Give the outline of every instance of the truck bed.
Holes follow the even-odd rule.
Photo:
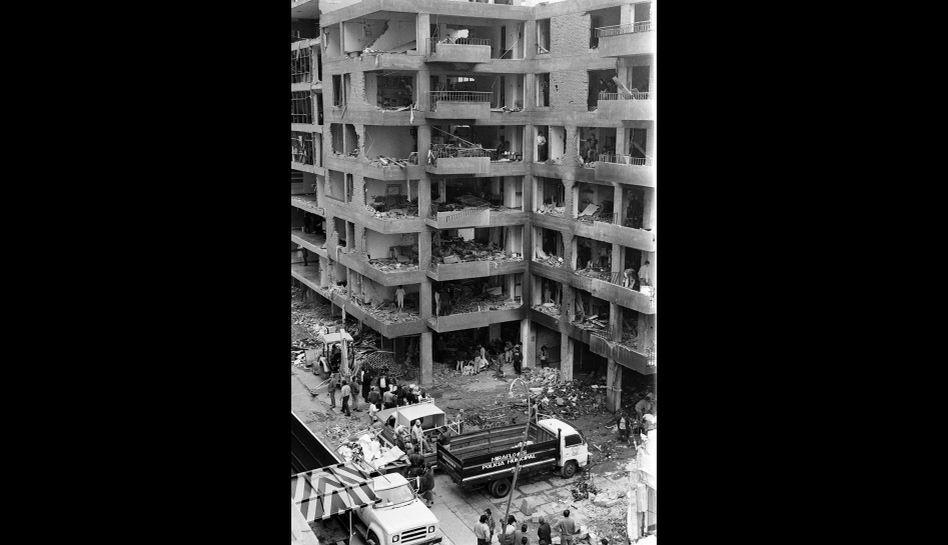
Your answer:
[[[469,433],[452,438],[450,450],[442,449],[438,451],[438,458],[442,469],[451,476],[453,481],[465,487],[478,485],[511,475],[516,464],[524,429],[522,424],[515,425]],[[527,438],[534,442],[526,447],[521,467],[522,471],[530,472],[556,465],[558,457],[558,437],[531,422]]]

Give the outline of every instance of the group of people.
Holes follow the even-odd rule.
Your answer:
[[[640,442],[640,436],[646,434],[654,423],[655,404],[653,395],[650,391],[646,396],[641,399],[634,405],[632,413],[625,411],[621,413],[617,419],[617,431],[621,440],[631,445],[633,440]]]
[[[434,452],[434,447],[450,449],[451,430],[446,426],[442,426],[431,433],[430,438],[426,437],[420,419],[412,422],[410,428],[397,422],[395,415],[391,415],[384,424],[392,429],[395,440],[395,445],[400,449],[408,454],[410,460],[412,460],[412,453],[423,458],[424,453]]]
[[[513,515],[508,515],[506,522],[496,521],[490,509],[486,509],[473,528],[477,541],[477,545],[490,545],[496,533],[500,545],[530,545],[530,538],[527,534],[528,528],[526,523],[519,524]],[[539,517],[535,545],[552,545],[552,534],[555,530],[559,535],[561,545],[572,545],[580,531],[575,523],[574,519],[570,517],[570,510],[563,510],[563,517],[551,526],[543,517]],[[608,540],[602,539],[599,545],[608,545]],[[496,531],[500,525],[500,533]]]
[[[361,396],[363,401],[368,405],[367,409],[372,423],[378,420],[376,415],[380,410],[413,404],[429,398],[427,392],[415,384],[399,384],[396,378],[387,375],[384,371],[377,376],[370,370],[360,369],[348,376],[344,376],[339,372],[338,367],[333,367],[327,386],[331,409],[337,407],[336,396],[336,390],[340,390],[341,398],[341,411],[347,416],[351,416],[351,410],[360,412],[358,396]]]
[[[497,361],[506,364],[513,365],[514,370],[517,374],[521,373],[523,356],[521,343],[517,342],[516,344],[506,341],[501,345],[498,340],[490,352],[485,344],[479,344],[475,347],[473,359],[469,359],[469,354],[463,350],[457,350],[456,355],[456,372],[463,376],[476,375]]]

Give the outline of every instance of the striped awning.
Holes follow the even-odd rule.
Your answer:
[[[347,464],[338,464],[311,471],[291,476],[291,494],[295,503],[308,523],[318,519],[326,519],[334,515],[342,513],[381,501],[374,493],[369,475],[363,471]]]

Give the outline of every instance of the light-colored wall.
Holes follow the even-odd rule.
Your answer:
[[[417,235],[413,233],[393,234],[385,234],[366,229],[366,251],[370,259],[377,259],[389,257],[389,249],[394,246],[413,245],[417,248]]]
[[[371,160],[380,155],[396,158],[407,158],[411,152],[416,151],[416,139],[411,135],[411,127],[395,126],[370,126],[366,128],[365,156]]]
[[[414,43],[416,39],[416,34],[415,21],[387,21],[387,27],[384,32],[372,43],[367,46],[372,49],[383,51],[390,51],[407,44],[413,44],[410,49],[415,49]]]

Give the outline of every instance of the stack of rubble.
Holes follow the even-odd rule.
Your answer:
[[[610,281],[612,275],[610,267],[594,266],[590,266],[585,268],[576,270],[575,274],[599,279],[607,281]]]
[[[530,388],[540,388],[539,392],[534,395],[540,404],[540,413],[568,419],[598,414],[606,410],[605,403],[605,385],[587,384],[579,380],[567,381],[560,381],[559,370],[547,368],[536,369],[525,370],[524,377]]]
[[[403,311],[398,311],[396,303],[392,302],[384,302],[373,307],[354,298],[349,301],[358,306],[364,311],[370,314],[381,321],[389,324],[406,322],[419,319],[418,310],[406,307]]]
[[[511,300],[502,292],[502,288],[496,287],[487,290],[486,294],[467,298],[463,298],[454,304],[451,310],[451,314],[459,314],[513,309],[521,306],[521,301],[519,297]]]
[[[550,215],[556,217],[563,217],[565,214],[565,206],[555,206],[554,203],[546,203],[536,210],[537,213],[542,214]]]
[[[385,258],[383,259],[371,259],[367,262],[374,268],[383,272],[405,272],[418,270],[418,264],[416,263],[403,262],[397,258]]]
[[[373,215],[374,217],[382,219],[395,219],[409,217],[417,217],[418,213],[418,206],[417,201],[410,201],[406,195],[399,194],[387,196],[377,195],[374,198],[372,204],[366,204],[366,211]]]
[[[533,309],[553,317],[555,318],[559,318],[561,311],[560,305],[553,303],[543,303],[532,307]]]
[[[440,246],[433,249],[436,255],[432,255],[432,264],[436,265],[441,263],[452,264],[461,262],[482,261],[488,260],[497,261],[522,261],[522,254],[507,252],[498,248],[493,242],[486,244],[473,240],[468,241],[460,237],[453,237],[446,240],[443,238]]]
[[[438,212],[442,212],[462,210],[468,208],[490,208],[497,211],[501,208],[502,198],[498,195],[490,195],[490,201],[473,195],[467,194],[457,197],[451,202],[440,203],[442,202],[432,203],[433,208]]]

